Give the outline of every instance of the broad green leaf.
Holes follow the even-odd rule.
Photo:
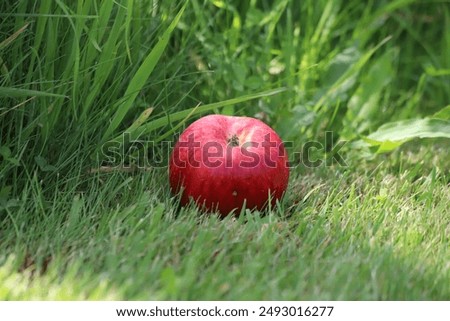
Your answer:
[[[450,105],[448,105],[430,117],[431,118],[447,120],[450,120]]]
[[[450,69],[437,69],[432,66],[430,66],[425,68],[425,72],[429,75],[435,77],[443,76],[447,76],[450,75]]]
[[[391,151],[398,147],[403,143],[414,138],[435,138],[439,137],[450,138],[450,121],[441,119],[425,118],[427,119],[421,119],[405,120],[388,123],[383,125],[375,132],[369,135],[365,140],[370,146],[378,146],[377,154]]]
[[[103,137],[103,142],[107,139],[119,125],[131,107],[135,99],[151,74],[165,49],[172,33],[179,21],[186,7],[187,1],[183,6],[167,29],[166,29],[161,38],[148,55],[131,80],[124,95],[125,100],[120,102],[120,105],[116,105],[117,109]]]
[[[394,141],[387,140],[385,141],[378,141],[370,139],[364,136],[363,141],[370,145],[373,149],[372,152],[378,153],[379,154],[391,151],[397,148],[407,141],[408,140]],[[359,146],[363,148],[364,145]],[[356,144],[353,146],[357,146]]]
[[[35,161],[36,163],[42,171],[47,172],[53,172],[57,170],[57,169],[55,166],[48,164],[47,160],[43,157],[39,155],[37,156],[35,156]]]
[[[12,153],[9,147],[7,146],[0,146],[0,154],[3,158],[5,160],[13,164],[14,165],[18,166],[20,165],[20,161],[17,159],[13,157],[11,157]]]
[[[4,158],[8,158],[10,157],[12,153],[9,147],[7,146],[0,146],[0,155],[4,157]]]

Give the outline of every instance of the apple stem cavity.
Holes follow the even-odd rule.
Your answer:
[[[233,134],[233,136],[227,140],[229,146],[234,147],[240,146],[239,145],[239,139],[237,135],[235,134]]]

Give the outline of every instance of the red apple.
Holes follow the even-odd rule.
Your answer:
[[[246,208],[262,210],[268,203],[269,198],[272,205],[283,196],[288,184],[289,173],[288,156],[282,141],[275,131],[260,120],[248,117],[238,117],[219,115],[208,115],[194,122],[181,135],[173,150],[169,164],[169,175],[171,188],[174,193],[181,193],[181,204],[186,206],[191,198],[200,207],[210,211],[217,210],[224,216],[233,211],[237,214],[245,204]]]

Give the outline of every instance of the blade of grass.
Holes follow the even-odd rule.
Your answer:
[[[126,100],[120,106],[115,106],[117,110],[103,136],[103,141],[105,141],[113,132],[118,127],[125,116],[130,109],[135,99],[151,74],[167,45],[173,30],[174,30],[180,19],[186,7],[187,1],[180,10],[172,22],[163,34],[161,38],[146,58],[130,82],[124,95]]]
[[[142,112],[141,114],[133,123],[128,129],[128,131],[133,131],[145,123],[145,122],[149,117],[152,113],[154,109],[155,108],[151,107]]]
[[[193,116],[200,105],[200,104],[195,107],[191,109],[190,113],[175,126],[168,131],[162,135],[159,136],[155,141],[155,142],[159,142],[172,135],[192,116],[192,114]]]
[[[4,87],[0,87],[0,97],[27,97],[31,96],[44,97],[51,97],[66,98],[66,96],[58,94],[51,93],[33,90],[24,89],[18,88]]]
[[[35,32],[34,44],[33,47],[35,52],[39,52],[46,27],[48,18],[45,14],[50,12],[51,8],[52,1],[46,0],[47,1],[42,1],[39,9],[39,13],[41,14],[37,20]],[[29,70],[34,70],[36,56],[32,54],[29,66]],[[27,73],[27,78],[26,83],[30,83],[33,76],[32,72]]]
[[[125,13],[123,9],[119,7],[118,11],[114,18],[114,23],[111,30],[98,59],[98,66],[95,72],[93,83],[94,84],[89,93],[83,106],[82,118],[86,117],[94,101],[99,94],[102,87],[106,80],[113,70],[117,52],[117,47],[119,42],[119,37],[121,34],[121,30]],[[87,60],[93,61],[96,56],[93,52],[89,52],[91,58]],[[111,12],[111,7],[109,5],[104,9],[106,14]],[[101,12],[108,2],[107,0],[102,7]],[[99,25],[103,25],[104,20],[100,20]],[[101,33],[99,37],[100,39],[103,35]]]
[[[88,36],[90,40],[91,46],[88,47],[86,57],[84,63],[85,63],[84,68],[89,68],[94,60],[98,58],[99,53],[103,53],[103,48],[99,45],[102,41],[104,34],[107,29],[107,24],[110,18],[114,3],[113,1],[103,1],[100,8],[98,10],[98,19],[94,20],[92,25],[87,31]]]
[[[125,43],[127,55],[130,62],[131,63],[132,62],[131,55],[129,40],[130,36],[130,30],[133,13],[133,7],[134,1],[132,0],[128,0],[127,3],[127,14],[125,24]]]
[[[6,39],[0,43],[0,50],[2,50],[8,46],[10,44],[18,37],[28,28],[29,24],[30,23],[26,23],[25,25],[15,32],[10,36]]]
[[[213,110],[213,109],[240,103],[251,100],[255,99],[274,95],[282,92],[286,90],[285,88],[279,88],[242,96],[219,102],[208,104],[201,106],[188,109],[182,111],[176,112],[167,116],[161,117],[145,124],[139,127],[134,131],[130,133],[130,137],[132,140],[137,138],[143,135],[148,134],[155,130],[165,126],[169,124],[173,121],[179,121],[186,118],[188,115],[193,116],[209,111]],[[118,135],[113,139],[108,142],[120,142],[122,135]]]
[[[441,119],[446,120],[450,120],[450,105],[447,105],[447,106],[443,108],[439,111],[432,115],[430,118]]]

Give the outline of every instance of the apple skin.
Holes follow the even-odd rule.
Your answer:
[[[199,207],[209,211],[218,210],[221,215],[226,217],[232,210],[237,215],[245,204],[245,208],[262,210],[268,205],[269,193],[272,205],[283,196],[288,184],[289,174],[289,167],[288,156],[282,141],[275,131],[263,122],[255,118],[218,115],[210,115],[201,118],[190,125],[180,136],[172,152],[169,163],[169,177],[171,189],[174,194],[181,192],[181,205],[187,205],[192,198]]]

